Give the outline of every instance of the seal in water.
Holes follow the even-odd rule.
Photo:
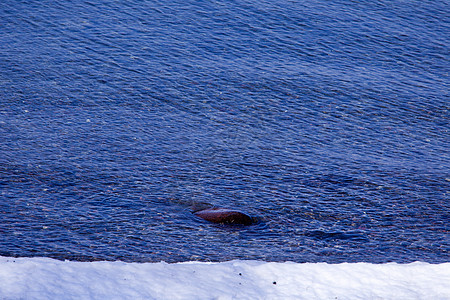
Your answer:
[[[234,210],[222,208],[208,208],[203,210],[195,211],[193,214],[205,220],[215,223],[230,224],[250,225],[253,223],[253,219],[248,215],[244,213]]]

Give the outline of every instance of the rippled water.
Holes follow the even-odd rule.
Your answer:
[[[325,262],[449,261],[449,78],[449,7],[446,1],[263,1],[135,1],[25,1],[1,0],[0,13],[0,256],[40,256],[77,260],[163,261],[253,259],[272,261]],[[192,215],[192,207],[201,203],[239,209],[256,217],[258,223],[245,227],[212,224]]]

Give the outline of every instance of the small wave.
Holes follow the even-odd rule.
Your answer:
[[[358,232],[327,232],[319,230],[315,230],[313,231],[308,231],[303,235],[310,237],[311,237],[322,240],[344,240],[363,241],[368,241],[368,238],[363,235],[362,233]]]

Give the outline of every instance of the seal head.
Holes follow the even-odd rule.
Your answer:
[[[250,225],[253,223],[253,219],[248,215],[240,211],[223,208],[208,208],[203,210],[195,211],[193,214],[203,219],[214,223],[231,224]]]

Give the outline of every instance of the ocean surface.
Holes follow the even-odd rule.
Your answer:
[[[199,0],[147,1],[143,0],[31,1],[1,0],[0,5],[0,256],[46,257],[84,261],[115,260],[138,262],[224,261],[234,259],[307,262],[420,262],[441,263],[450,261],[449,55],[450,9],[449,1],[247,0],[203,1]],[[205,204],[241,210],[253,216],[256,222],[249,226],[214,225],[192,214],[193,208]]]

